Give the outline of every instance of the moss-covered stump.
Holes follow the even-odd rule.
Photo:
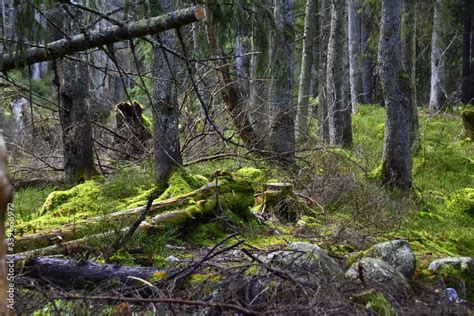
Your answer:
[[[295,221],[295,214],[290,214],[289,201],[289,197],[293,192],[293,185],[290,183],[267,183],[265,186],[265,190],[262,194],[260,199],[262,206],[260,213],[264,216],[270,215],[271,216],[275,216],[280,219],[291,221]]]
[[[217,182],[211,182],[194,191],[187,193],[180,191],[177,184],[170,186],[152,205],[149,215],[154,217],[154,223],[160,227],[171,225],[181,225],[192,220],[209,218],[221,212],[235,220],[244,221],[250,221],[253,215],[250,211],[250,207],[254,204],[254,192],[251,185],[247,182],[235,179],[231,176],[221,177]],[[60,236],[63,242],[81,238],[87,235],[106,232],[122,228],[134,221],[144,210],[144,206],[100,216],[86,218],[73,222],[19,237],[16,240],[15,251],[19,252],[51,246],[54,242],[55,237]],[[57,211],[61,209],[61,205],[67,205],[69,193],[64,192],[58,195],[52,192],[52,196],[61,196],[61,199],[56,198],[54,204],[49,197],[45,205],[46,213],[53,210]],[[181,174],[180,179],[187,183],[186,178]],[[47,207],[53,203],[54,208]],[[175,178],[173,181],[182,184]]]
[[[474,140],[474,108],[468,108],[464,110],[461,113],[464,130],[465,136],[471,139],[472,140]]]

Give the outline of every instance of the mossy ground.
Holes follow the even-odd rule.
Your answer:
[[[234,159],[206,162],[190,165],[187,170],[170,179],[170,186],[158,199],[163,199],[189,192],[200,187],[209,180],[213,180],[217,170],[226,170],[257,191],[263,190],[264,183],[273,181],[294,182],[295,190],[304,191],[312,181],[328,178],[350,178],[353,183],[332,198],[325,199],[326,204],[301,208],[299,203],[291,204],[304,211],[305,216],[295,223],[267,223],[263,225],[239,218],[249,210],[238,210],[239,195],[233,197],[235,209],[227,217],[228,221],[215,221],[199,223],[184,234],[175,233],[184,229],[179,227],[169,228],[172,233],[165,236],[137,233],[130,247],[149,245],[144,255],[117,253],[112,258],[115,262],[164,266],[168,264],[164,259],[169,254],[186,257],[190,255],[185,251],[169,250],[163,245],[170,243],[194,247],[211,246],[232,231],[238,230],[248,243],[260,248],[277,247],[297,240],[316,241],[328,250],[343,255],[357,249],[358,244],[350,239],[341,239],[335,236],[344,235],[348,223],[355,223],[354,230],[363,230],[365,234],[373,233],[376,240],[399,238],[407,239],[416,253],[420,271],[426,268],[431,259],[449,255],[474,256],[474,187],[474,144],[463,136],[461,116],[458,112],[432,116],[420,109],[421,148],[413,155],[414,196],[409,197],[384,191],[370,175],[380,165],[384,124],[384,108],[374,106],[360,106],[357,114],[353,116],[354,146],[350,151],[335,149],[317,153],[311,157],[317,165],[307,170],[301,167],[307,174],[297,175],[297,180],[272,166]],[[147,198],[154,189],[151,164],[146,166],[126,166],[113,176],[89,181],[74,188],[47,195],[60,188],[50,187],[24,189],[17,192],[15,199],[18,229],[25,233],[54,226],[86,217],[100,215],[145,204]],[[385,230],[384,224],[377,222],[388,217],[398,218],[396,224]],[[324,196],[313,196],[318,202]],[[373,226],[366,225],[369,220],[373,220]],[[353,209],[360,206],[359,214]],[[375,204],[373,196],[378,196]],[[252,203],[246,200],[245,205]]]

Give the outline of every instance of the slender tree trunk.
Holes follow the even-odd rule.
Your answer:
[[[370,11],[370,6],[364,1],[362,6],[361,29],[361,57],[362,61],[361,70],[363,98],[363,103],[368,104],[373,103],[373,63],[372,52],[369,46],[369,40],[372,27],[372,19]]]
[[[345,0],[332,0],[331,27],[328,49],[327,70],[327,99],[329,118],[329,130],[330,144],[339,146],[350,147],[352,143],[351,114],[349,78],[349,67],[347,27],[347,6]]]
[[[8,268],[6,260],[6,256],[7,252],[5,240],[5,221],[8,210],[8,203],[10,203],[12,198],[12,187],[8,175],[6,147],[2,136],[0,134],[0,315],[14,315],[13,310],[9,309],[7,305],[12,304],[8,300],[8,289],[9,287],[7,278]]]
[[[470,5],[470,0],[464,0],[464,6],[466,11],[464,12],[463,29],[463,48],[462,71],[463,76],[462,81],[462,101],[465,105],[474,101],[471,98],[471,90],[474,90],[471,86],[472,81],[470,77],[472,76],[473,69],[471,69],[471,56],[470,52],[471,46],[471,39],[472,17],[471,10],[467,10]]]
[[[302,54],[301,69],[298,97],[296,127],[296,137],[298,141],[302,141],[307,134],[308,126],[308,113],[311,82],[313,63],[313,57],[314,47],[316,43],[316,37],[317,5],[318,0],[307,0],[306,4],[304,34]]]
[[[352,112],[355,113],[357,109],[356,108],[357,103],[363,103],[363,97],[361,63],[361,5],[359,0],[348,0],[348,32],[349,50],[350,82],[351,100]]]
[[[385,102],[386,112],[385,132],[382,162],[381,179],[383,184],[391,187],[395,187],[405,191],[411,190],[412,185],[411,166],[411,147],[410,136],[411,132],[413,111],[410,102],[410,82],[403,72],[401,46],[401,15],[402,11],[401,0],[382,0],[382,13],[379,46],[379,65],[381,84]]]
[[[155,170],[156,174],[156,183],[159,185],[166,185],[170,176],[175,169],[182,165],[182,159],[179,140],[179,110],[177,102],[176,79],[173,73],[176,65],[176,61],[174,56],[166,52],[161,48],[157,46],[153,50],[153,76],[154,80],[153,85],[153,104],[154,128],[155,132],[154,137]],[[168,30],[157,36],[157,41],[166,47],[175,47],[176,40],[174,30]],[[161,7],[165,12],[169,12],[173,11],[172,0],[161,0]]]
[[[434,10],[431,53],[431,83],[429,109],[435,113],[436,112],[444,110],[446,105],[445,75],[445,62],[446,56],[445,51],[446,47],[445,43],[444,34],[445,23],[443,15],[444,6],[443,5],[443,0],[435,0]]]
[[[65,59],[60,64],[59,71],[61,84],[60,95],[61,102],[60,111],[60,121],[63,133],[62,137],[63,143],[65,178],[67,183],[74,184],[91,178],[96,172],[94,165],[93,154],[93,144],[92,129],[89,111],[89,74],[86,57],[82,54],[74,54],[73,59]],[[81,11],[69,6],[70,14],[74,16],[74,20],[70,15],[65,13],[64,23],[65,34],[77,34],[81,32],[80,27],[77,22],[82,20],[82,15]]]
[[[272,72],[275,79],[275,91],[274,98],[272,102],[272,118],[273,116],[271,136],[272,149],[277,156],[277,160],[285,164],[290,164],[294,162],[295,154],[295,143],[294,108],[292,100],[292,93],[294,69],[294,55],[295,51],[294,36],[294,19],[293,0],[275,0],[275,16],[277,37],[274,45],[279,48],[274,50],[274,54],[271,59],[273,67]]]
[[[413,149],[419,148],[420,142],[418,116],[416,98],[416,10],[417,0],[404,0],[403,3],[402,28],[402,59],[403,69],[406,74],[408,74],[411,93],[410,94],[409,101],[413,112],[413,116],[411,142]]]
[[[321,23],[319,36],[320,38],[320,59],[319,80],[320,84],[319,86],[318,119],[319,123],[318,130],[319,137],[322,143],[325,144],[329,143],[329,122],[326,84],[327,76],[327,58],[329,38],[331,14],[331,9],[330,0],[321,0]]]

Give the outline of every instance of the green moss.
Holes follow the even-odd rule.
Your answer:
[[[446,203],[447,210],[451,213],[455,213],[460,216],[468,216],[466,220],[474,221],[474,188],[466,188],[457,191],[452,194]]]
[[[168,272],[162,271],[161,272],[157,272],[153,274],[153,276],[147,281],[154,282],[158,282],[164,279],[168,276],[167,273]]]
[[[133,256],[123,249],[118,251],[109,258],[109,262],[114,263],[121,265],[131,266],[135,265],[135,262]]]
[[[183,169],[179,169],[173,173],[168,182],[168,188],[164,192],[157,200],[159,201],[191,192],[199,188],[208,183],[207,178],[199,175],[194,175],[190,174]]]
[[[359,304],[365,306],[366,309],[374,312],[378,315],[394,315],[396,314],[393,308],[390,303],[383,294],[373,289],[362,293],[360,293],[355,295],[350,298],[354,303]]]
[[[223,279],[221,276],[214,274],[192,274],[189,279],[189,285],[193,287],[196,286],[200,286],[206,283],[217,283]]]

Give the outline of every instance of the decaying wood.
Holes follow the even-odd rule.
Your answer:
[[[12,197],[12,187],[8,175],[6,147],[2,136],[0,134],[0,315],[9,315],[13,311],[8,308],[7,295],[8,284],[7,279],[7,273],[8,269],[6,259],[5,261],[7,251],[5,241],[5,220],[8,209],[8,205],[11,201]]]
[[[55,59],[93,48],[112,44],[123,40],[127,40],[148,35],[154,34],[195,22],[202,21],[205,17],[205,10],[200,6],[196,6],[176,11],[157,17],[146,19],[120,26],[116,25],[109,28],[104,31],[95,31],[85,34],[80,34],[49,43],[43,48],[31,48],[24,52],[3,55],[0,60],[0,72],[5,72],[15,68],[34,64],[40,62]]]
[[[70,259],[65,259],[45,257],[36,257],[32,258],[15,255],[10,255],[6,258],[9,260],[13,259],[16,263],[17,268],[23,276],[34,278],[48,283],[51,282],[58,286],[66,288],[83,289],[91,285],[97,285],[116,280],[132,285],[138,282],[130,277],[146,280],[152,279],[156,273],[161,273],[165,270],[151,267],[138,267],[121,266],[110,264],[101,264],[89,261],[77,261]]]
[[[133,218],[134,216],[138,216],[145,210],[145,206],[140,207],[113,213],[103,216],[99,216],[67,224],[61,226],[46,230],[39,231],[33,234],[26,235],[16,238],[15,243],[15,252],[19,252],[37,248],[45,247],[53,244],[52,238],[59,236],[65,241],[73,240],[85,236],[91,228],[106,223],[113,224],[120,223],[127,219]],[[149,213],[151,215],[173,208],[177,208],[191,200],[197,197],[204,197],[213,195],[216,187],[215,183],[209,183],[192,192],[177,197],[164,200],[159,202],[153,203]],[[219,181],[218,186],[223,185]]]
[[[261,196],[262,208],[259,214],[264,217],[267,216],[265,213],[272,213],[269,215],[275,215],[281,218],[283,214],[287,218],[290,216],[287,214],[288,208],[288,197],[293,194],[293,185],[290,183],[266,183],[265,186],[265,190]]]

